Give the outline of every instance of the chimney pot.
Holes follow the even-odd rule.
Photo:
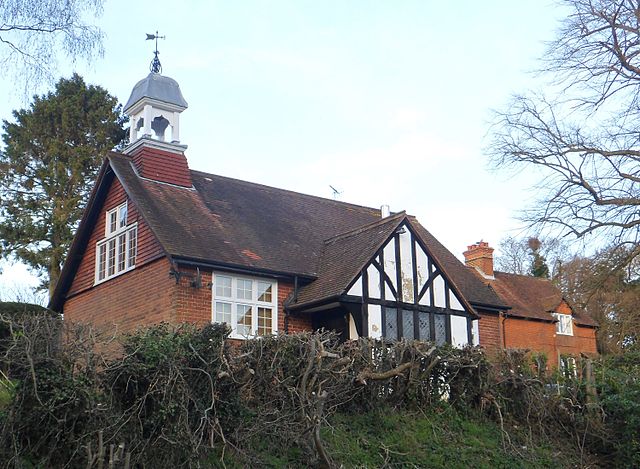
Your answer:
[[[494,249],[490,247],[488,243],[482,240],[469,246],[467,250],[463,254],[465,258],[465,264],[468,266],[474,267],[480,271],[485,277],[494,278],[493,259],[493,253]]]

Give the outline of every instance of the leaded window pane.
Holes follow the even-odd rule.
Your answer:
[[[270,308],[258,307],[258,320],[257,335],[270,335],[272,332],[272,309]]]
[[[115,274],[116,254],[116,239],[111,239],[108,243],[108,276],[111,276]]]
[[[132,267],[135,266],[136,259],[137,253],[137,228],[134,228],[129,231],[129,242],[128,267]]]
[[[127,204],[124,204],[119,208],[118,212],[119,224],[119,228],[123,228],[126,226],[127,216]]]
[[[397,340],[398,338],[397,313],[397,309],[393,308],[384,308],[385,332],[385,339],[392,340]]]
[[[214,318],[215,322],[222,323],[226,323],[230,325],[232,321],[231,318],[231,304],[223,302],[215,302],[215,311]]]
[[[230,298],[232,294],[232,286],[231,288],[232,281],[231,277],[221,276],[217,275],[215,279],[216,283],[216,297],[225,297]]]
[[[237,283],[236,294],[238,299],[252,300],[252,281],[244,279],[237,279]]]
[[[408,339],[414,339],[414,320],[413,311],[409,310],[402,310],[402,324],[403,330],[402,337]]]
[[[426,312],[418,312],[418,324],[419,340],[426,341],[431,341],[430,326],[430,314]]]
[[[108,233],[112,233],[116,231],[117,227],[117,214],[115,210],[109,213],[109,229]]]
[[[261,282],[257,282],[258,296],[258,301],[267,302],[272,302],[272,284],[267,282]]]
[[[435,341],[437,345],[442,345],[446,343],[446,315],[435,314]]]
[[[103,244],[98,247],[99,264],[98,262],[98,280],[102,280],[105,278],[106,268],[106,244]]]
[[[118,236],[118,262],[117,271],[121,271],[125,270],[126,264],[127,243],[126,238],[127,236],[125,232],[124,234]]]
[[[240,335],[247,336],[251,334],[252,326],[252,307],[249,305],[236,305],[237,317],[237,333]]]

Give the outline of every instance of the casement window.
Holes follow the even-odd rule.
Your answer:
[[[555,313],[551,314],[557,319],[556,326],[556,333],[563,335],[573,335],[572,316],[568,314]]]
[[[263,336],[277,333],[277,282],[267,279],[231,275],[220,273],[214,273],[212,289],[213,296],[212,307],[212,321],[219,323],[227,323],[232,329],[231,338],[245,338],[253,336]]]
[[[478,331],[471,329],[472,339],[469,341],[468,318],[464,316],[449,314],[436,314],[425,311],[382,307],[382,327],[383,337],[387,340],[394,341],[403,339],[412,340],[432,341],[439,345],[450,343],[456,346],[463,346],[469,343],[478,344],[474,338]]]
[[[578,370],[576,360],[575,358],[569,355],[561,355],[559,362],[560,366],[560,370],[562,374],[565,378],[576,378],[578,375]]]
[[[137,252],[137,223],[127,225],[127,218],[128,210],[126,202],[106,212],[105,223],[105,238],[99,241],[96,246],[96,253],[95,284],[100,283],[135,268],[135,264]]]

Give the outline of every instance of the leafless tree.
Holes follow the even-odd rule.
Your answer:
[[[586,312],[598,322],[598,348],[603,353],[618,353],[637,345],[640,338],[640,311],[637,306],[640,302],[640,256],[629,261],[629,254],[634,250],[625,246],[621,247],[614,247],[596,252],[590,257],[578,256],[563,264],[561,274],[558,280],[559,285],[567,299],[576,307]]]
[[[495,260],[496,270],[511,273],[523,275],[532,275],[532,244],[538,247],[536,249],[545,261],[550,271],[551,278],[553,279],[557,276],[562,265],[569,256],[567,243],[564,240],[556,238],[546,238],[530,237],[518,238],[509,236],[504,238],[499,242],[498,249],[499,253]]]
[[[62,52],[70,60],[84,59],[89,60],[97,54],[101,56],[103,34],[98,28],[87,23],[86,16],[97,17],[102,13],[103,0],[31,0],[27,2],[20,0],[2,0],[0,4],[0,68],[13,76],[19,76],[24,87],[25,94],[30,94],[33,86],[43,81],[50,81],[57,68],[57,55]]]
[[[538,202],[523,214],[523,219],[533,226],[555,228],[559,234],[584,238],[590,235],[621,245],[628,244],[634,247],[634,255],[640,253],[638,246],[640,239],[640,108],[640,2],[628,0],[562,0],[572,11],[563,21],[557,38],[550,44],[540,72],[540,79],[551,78],[546,94],[532,93],[515,96],[505,111],[498,112],[488,151],[496,168],[510,166],[519,170],[539,168],[541,177]]]

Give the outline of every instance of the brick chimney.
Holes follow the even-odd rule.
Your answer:
[[[467,247],[469,248],[463,254],[465,258],[465,264],[468,266],[474,267],[487,277],[494,278],[493,259],[493,253],[494,249],[490,247],[488,243],[483,241],[481,241]]]
[[[149,142],[144,142],[146,143],[133,148],[127,152],[132,158],[139,175],[145,178],[171,184],[191,188],[192,184],[189,167],[184,152],[169,148],[159,148]]]

